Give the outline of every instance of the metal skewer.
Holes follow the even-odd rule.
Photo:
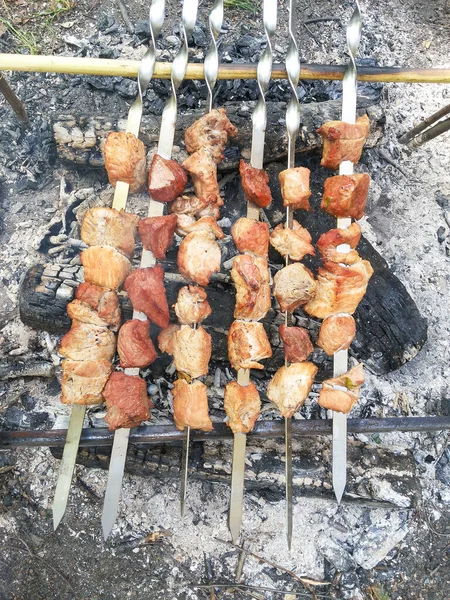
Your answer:
[[[287,107],[286,116],[286,126],[288,137],[288,152],[287,169],[293,168],[295,164],[295,144],[300,126],[300,106],[297,95],[297,90],[300,74],[300,61],[298,47],[295,38],[296,10],[295,0],[289,0],[289,22],[288,26],[290,39],[286,57],[286,69],[291,90],[291,97]],[[287,542],[290,551],[292,541],[293,523],[292,471],[292,418],[285,417],[285,475]],[[293,228],[293,211],[289,205],[286,209],[286,228]],[[291,325],[291,314],[286,310],[285,321],[286,326]],[[286,255],[286,267],[290,261],[289,255]],[[285,363],[288,367],[287,360]]]
[[[217,41],[222,26],[223,20],[224,5],[223,0],[215,0],[209,16],[209,24],[211,35],[211,42],[204,60],[204,74],[208,92],[205,111],[207,113],[212,110],[213,102],[213,90],[217,80],[219,64],[218,56]],[[182,451],[180,493],[180,508],[181,516],[184,515],[187,493],[188,472],[189,462],[190,432],[189,425],[186,429],[186,436],[184,440]]]
[[[350,59],[346,68],[343,81],[342,112],[342,121],[354,124],[356,120],[357,86],[357,70],[355,60],[360,42],[362,25],[360,8],[358,0],[355,0],[356,6],[347,28],[347,44]],[[332,479],[333,489],[338,503],[340,503],[346,486],[347,470],[347,414],[331,411],[333,420],[332,469]],[[334,354],[333,365],[334,377],[338,377],[348,370],[348,350],[343,350]],[[353,175],[353,162],[345,161],[340,164],[339,175]],[[337,218],[337,228],[348,228],[351,224],[351,218]],[[337,247],[338,252],[350,252],[350,247],[345,244]]]
[[[266,47],[258,62],[257,73],[257,78],[260,95],[252,116],[253,127],[252,131],[251,162],[252,167],[262,169],[263,165],[265,135],[267,120],[267,111],[265,97],[271,78],[273,61],[272,40],[277,25],[277,0],[263,0],[263,20],[267,43]],[[229,527],[233,542],[237,542],[241,527],[242,519],[246,443],[246,433],[241,433],[234,434],[229,523]],[[248,386],[250,382],[250,369],[239,369],[237,376],[237,383],[242,386]],[[251,202],[247,202],[247,217],[259,221],[259,207]]]

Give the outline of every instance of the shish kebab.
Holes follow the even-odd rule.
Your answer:
[[[83,423],[86,410],[86,405],[99,403],[100,391],[97,384],[97,393],[83,399],[83,393],[77,395],[70,392],[62,396],[62,401],[72,404],[72,411],[67,434],[67,439],[60,467],[59,475],[53,505],[53,523],[56,530],[65,512]],[[140,63],[138,73],[138,95],[130,108],[126,132],[136,137],[139,132],[143,106],[143,98],[153,74],[156,59],[155,50],[155,39],[159,34],[164,17],[164,0],[154,0],[150,12],[150,17],[152,36],[149,46]],[[101,325],[107,323],[112,331],[117,331],[120,321],[120,311],[115,293],[103,294],[97,291],[97,299],[93,298],[92,290],[86,285],[77,295],[72,317],[80,316],[77,310],[77,302],[90,305],[95,312],[102,303],[104,308],[110,305],[110,316],[115,315],[109,321],[99,318]],[[117,181],[112,208],[118,211],[125,210],[131,183],[124,181]],[[78,377],[84,377],[89,371],[84,364],[70,365],[70,359],[63,362],[63,384],[70,385],[70,381]],[[97,369],[97,378],[105,383],[111,367],[105,362],[102,369]],[[123,226],[131,225],[131,232],[128,227],[128,232],[134,240],[136,221],[128,218],[128,223],[123,222]],[[142,165],[134,165],[138,170]]]
[[[250,380],[250,368],[264,368],[258,361],[270,357],[272,352],[263,324],[259,322],[267,313],[271,306],[270,291],[270,274],[268,266],[268,245],[269,229],[267,224],[259,222],[260,208],[266,208],[272,201],[267,175],[263,169],[264,148],[267,113],[265,97],[270,81],[272,70],[272,39],[277,25],[277,0],[263,0],[263,20],[267,41],[266,47],[258,62],[257,79],[260,95],[252,116],[252,139],[250,165],[241,159],[240,170],[242,185],[247,202],[247,216],[237,220],[232,229],[232,235],[237,248],[242,254],[236,256],[233,262],[231,275],[236,287],[236,305],[234,316],[237,320],[232,323],[228,336],[228,353],[231,364],[237,371],[237,380],[227,384],[224,397],[224,407],[229,419],[228,423],[234,434],[229,526],[234,544],[238,541],[242,520],[246,443],[246,434],[252,430],[260,412],[260,397],[255,385]]]

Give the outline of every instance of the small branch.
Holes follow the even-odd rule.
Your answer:
[[[330,21],[341,22],[341,19],[337,17],[323,17],[321,18],[314,18],[303,21],[304,24],[310,24],[322,22],[328,22]]]
[[[0,72],[0,91],[3,95],[17,116],[22,122],[27,123],[28,119],[27,113],[24,105],[22,102],[11,88],[6,80]]]
[[[400,166],[397,162],[393,160],[387,152],[382,149],[379,149],[378,152],[379,156],[387,163],[392,166],[405,176],[405,177],[410,178],[410,174]]]
[[[450,128],[450,117],[441,121],[434,126],[425,131],[424,133],[416,137],[408,144],[410,148],[417,148],[430,141],[443,133],[447,132]]]
[[[309,25],[305,22],[302,23],[310,36],[315,42],[320,49],[321,45],[318,39],[308,26]]]
[[[124,21],[127,29],[130,34],[134,34],[134,27],[129,17],[126,7],[122,1],[123,0],[117,0],[117,3]]]
[[[408,132],[399,138],[399,143],[404,144],[408,143],[415,137],[426,129],[431,125],[442,118],[450,113],[450,104],[449,104],[427,118]]]

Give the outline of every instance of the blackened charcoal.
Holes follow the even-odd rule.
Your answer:
[[[138,86],[137,81],[129,79],[124,78],[114,85],[115,91],[120,95],[125,98],[135,98],[138,92]]]
[[[150,36],[150,28],[148,20],[139,20],[135,25],[135,34],[140,37],[138,38],[144,39],[148,39]]]
[[[205,32],[202,27],[198,26],[197,25],[194,29],[192,36],[195,46],[202,48],[204,48],[208,47],[209,43],[208,38]]]
[[[97,26],[100,31],[104,31],[108,29],[113,25],[115,21],[114,17],[110,14],[105,13],[101,13],[98,17],[97,22]]]
[[[96,89],[96,90],[112,92],[114,91],[114,82],[111,77],[95,76],[85,76],[84,81],[89,85]]]

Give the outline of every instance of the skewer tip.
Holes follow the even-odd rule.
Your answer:
[[[115,519],[111,521],[111,519],[107,516],[103,517],[102,518],[101,523],[102,525],[103,540],[106,542],[110,535],[112,530]]]
[[[53,527],[54,531],[56,531],[65,513],[65,507],[62,508],[58,506],[53,505]]]

